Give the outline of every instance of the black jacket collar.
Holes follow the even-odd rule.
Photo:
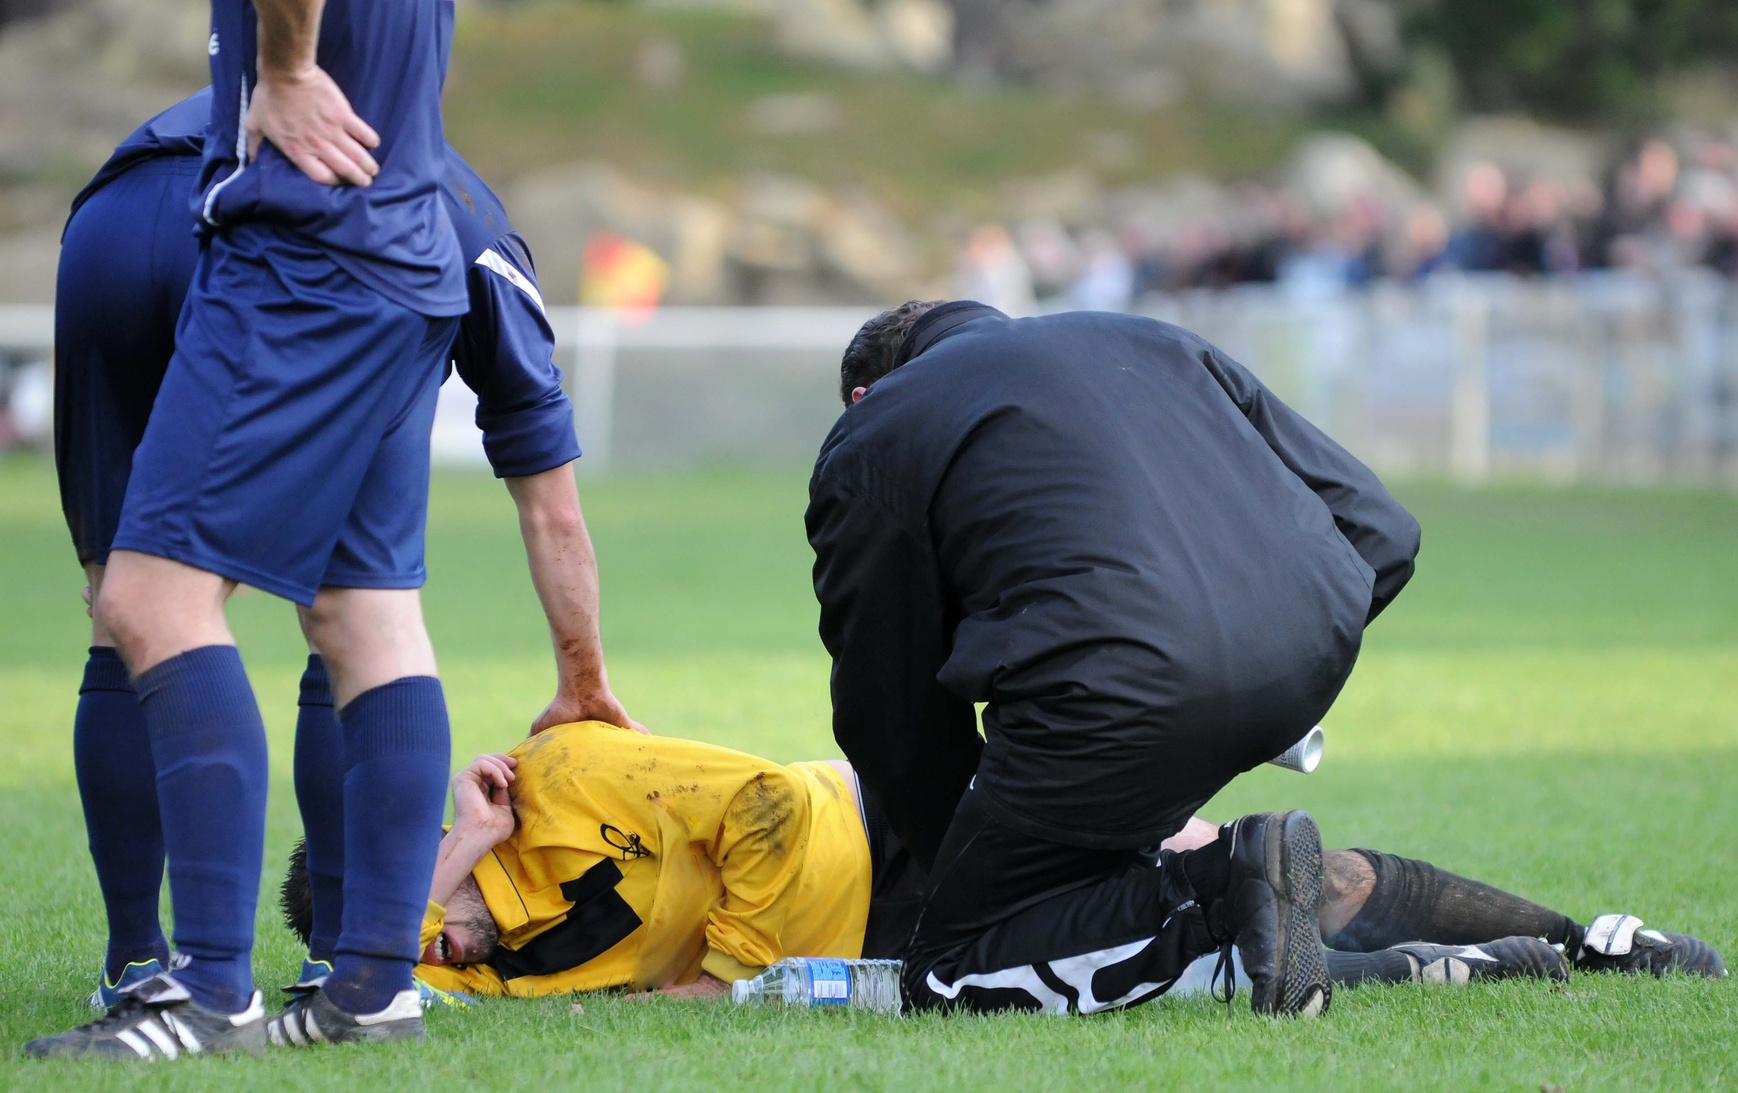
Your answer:
[[[967,300],[950,302],[936,307],[919,318],[906,338],[894,362],[894,368],[902,366],[928,349],[961,326],[976,319],[987,317],[1008,318],[1005,314],[996,309],[974,301]]]

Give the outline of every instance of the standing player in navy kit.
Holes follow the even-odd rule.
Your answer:
[[[177,331],[175,352],[135,459],[95,618],[113,637],[134,682],[149,736],[182,965],[138,985],[104,1018],[37,1047],[53,1054],[131,1057],[261,1049],[267,1038],[261,995],[253,989],[250,962],[263,844],[268,755],[259,711],[224,616],[224,599],[239,582],[297,601],[311,638],[327,659],[343,736],[345,913],[330,977],[291,1006],[317,1016],[321,1040],[420,1037],[423,1023],[410,975],[436,846],[425,835],[441,818],[449,752],[446,708],[420,609],[429,427],[446,356],[467,301],[459,244],[437,191],[444,153],[439,105],[450,13],[433,0],[214,0],[210,48],[214,94],[199,206],[204,245]]]
[[[57,304],[57,463],[68,526],[92,587],[100,587],[134,448],[142,435],[173,347],[174,326],[198,253],[185,210],[194,195],[210,99],[209,88],[151,119],[129,136],[75,200],[63,245]],[[533,578],[556,639],[558,693],[535,727],[588,718],[633,725],[609,689],[598,636],[596,566],[570,467],[578,455],[570,406],[552,361],[554,342],[529,255],[498,199],[450,147],[441,193],[462,245],[470,306],[453,349],[460,376],[479,396],[478,420],[491,464],[517,501]],[[91,1001],[104,1009],[118,1002],[124,989],[164,970],[169,961],[157,914],[163,855],[149,742],[134,691],[107,635],[96,625],[75,721],[75,762],[94,862],[107,913],[109,940],[103,980]],[[313,868],[314,933],[300,983],[305,989],[330,969],[342,906],[342,769],[342,746],[323,660],[312,654],[302,682],[295,759],[296,782]]]

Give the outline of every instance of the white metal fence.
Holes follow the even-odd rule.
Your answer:
[[[1143,311],[1195,330],[1250,366],[1284,398],[1384,472],[1448,475],[1472,483],[1494,478],[1738,484],[1738,302],[1728,281],[1698,271],[1667,282],[1615,275],[1542,282],[1489,278],[1438,279],[1419,289],[1384,285],[1363,292],[1306,294],[1271,286],[1150,299]],[[637,320],[591,309],[557,308],[551,311],[590,469],[688,466],[710,462],[795,463],[810,459],[839,411],[837,363],[843,347],[871,308],[664,309]],[[0,352],[15,360],[47,357],[53,326],[48,308],[0,308]],[[436,432],[436,456],[446,461],[480,460],[467,394],[454,383],[446,390]]]

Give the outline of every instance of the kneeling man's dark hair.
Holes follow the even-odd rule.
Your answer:
[[[305,840],[298,840],[290,856],[288,870],[280,888],[280,907],[287,925],[300,939],[304,947],[310,943],[312,928],[312,904],[311,885],[308,872]]]
[[[927,312],[945,302],[940,300],[922,301],[913,300],[888,310],[865,323],[854,337],[844,354],[841,365],[841,397],[847,408],[852,404],[851,393],[857,387],[868,387],[892,371],[907,337],[918,320]]]

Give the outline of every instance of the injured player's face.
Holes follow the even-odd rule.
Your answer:
[[[425,949],[421,957],[421,963],[432,965],[474,964],[486,961],[496,950],[499,940],[499,930],[488,909],[474,877],[466,876],[448,902],[442,931]]]

